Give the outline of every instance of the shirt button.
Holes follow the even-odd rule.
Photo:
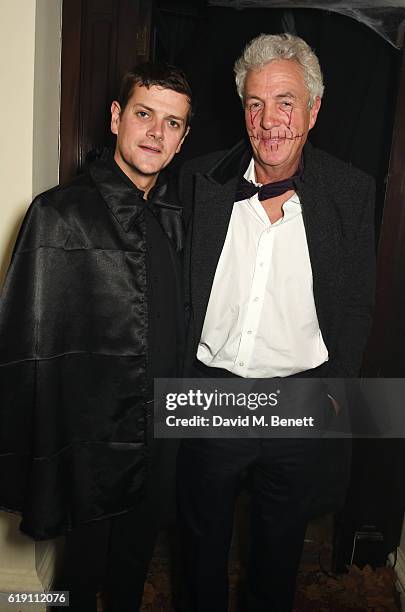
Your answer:
[[[239,362],[239,366],[243,367],[245,365],[244,362]]]
[[[259,297],[255,297],[254,300],[254,302],[258,302],[259,301]]]
[[[264,266],[264,262],[260,262],[260,267],[263,267]]]
[[[252,334],[252,330],[248,330],[247,333],[247,334],[251,335],[249,334]]]

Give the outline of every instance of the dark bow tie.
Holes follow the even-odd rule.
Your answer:
[[[295,174],[287,179],[263,185],[260,187],[247,180],[242,176],[240,179],[236,192],[235,201],[238,201],[250,198],[257,193],[260,201],[276,197],[290,190],[296,190],[296,180],[302,177],[303,171],[303,164],[301,159],[298,169]]]

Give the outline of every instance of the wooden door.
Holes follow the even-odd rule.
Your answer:
[[[152,0],[63,0],[62,41],[60,179],[61,183],[68,181],[81,170],[89,153],[100,150],[104,147],[112,144],[109,123],[111,101],[116,97],[120,80],[125,71],[141,61],[149,60],[152,4]]]

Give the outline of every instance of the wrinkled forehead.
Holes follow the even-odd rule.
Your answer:
[[[305,97],[309,97],[309,91],[304,78],[304,73],[300,64],[295,60],[275,59],[261,66],[248,70],[245,81],[244,88],[244,98],[250,97],[268,95],[279,95],[285,92],[301,98]]]

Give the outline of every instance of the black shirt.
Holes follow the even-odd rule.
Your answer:
[[[125,182],[133,187],[135,197],[144,203],[146,230],[146,259],[148,314],[148,361],[147,374],[150,391],[153,387],[153,379],[159,377],[172,377],[179,376],[180,357],[183,341],[183,310],[181,286],[181,272],[180,257],[170,239],[165,232],[157,217],[153,202],[153,193],[160,182],[167,179],[161,174],[158,178],[158,182],[150,192],[147,200],[144,199],[144,192],[136,187],[116,163],[112,160],[113,169]]]

